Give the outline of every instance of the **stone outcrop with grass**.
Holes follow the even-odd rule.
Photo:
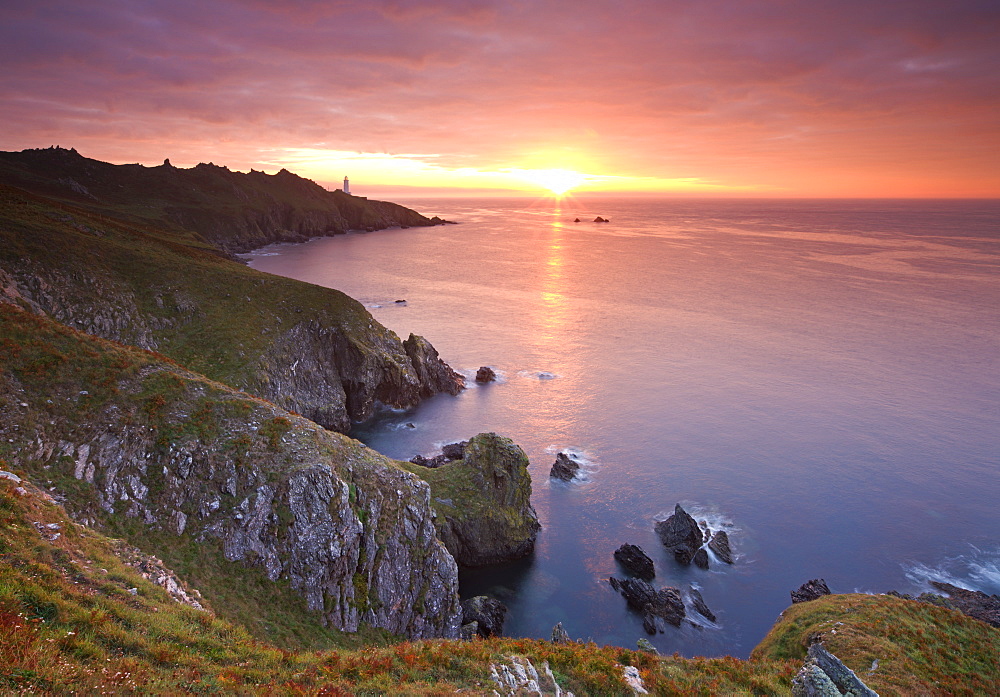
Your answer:
[[[199,576],[207,559],[216,579],[196,585],[209,594],[213,583],[240,588],[249,574],[286,585],[300,597],[313,622],[353,633],[363,624],[412,638],[457,636],[461,614],[457,596],[457,565],[436,537],[428,484],[363,445],[268,403],[207,379],[147,352],[106,342],[0,302],[0,458],[48,488],[79,521],[121,534],[177,569]]]
[[[522,558],[532,552],[540,525],[530,501],[531,485],[527,457],[521,449],[509,439],[493,433],[482,433],[468,440],[463,458],[447,462],[433,469],[406,463],[407,468],[430,483],[440,538],[460,565],[473,567],[489,565]]]

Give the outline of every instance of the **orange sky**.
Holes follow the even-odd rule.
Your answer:
[[[995,1],[907,2],[758,0],[560,1],[394,0],[350,1],[180,0],[61,2],[15,0],[0,7],[0,150],[61,145],[101,160],[189,166],[206,160],[241,170],[287,168],[335,188],[346,173],[356,193],[374,195],[538,192],[538,170],[566,169],[585,175],[576,190],[729,196],[1000,197],[1000,6]]]

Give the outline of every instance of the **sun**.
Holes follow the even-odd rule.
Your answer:
[[[555,196],[560,196],[583,183],[588,178],[584,174],[570,170],[560,169],[548,169],[544,170],[518,170],[517,175],[521,178],[551,191]]]

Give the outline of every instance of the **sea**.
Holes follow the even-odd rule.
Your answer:
[[[633,648],[642,637],[667,654],[746,657],[790,602],[790,590],[821,577],[835,593],[924,592],[933,579],[1000,594],[1000,200],[815,200],[578,198],[424,199],[401,202],[457,225],[361,232],[263,248],[249,255],[252,268],[341,290],[362,302],[377,320],[400,335],[422,334],[468,381],[460,396],[439,395],[408,411],[386,410],[351,434],[389,457],[407,459],[489,430],[512,438],[530,457],[534,505],[542,526],[533,556],[517,563],[461,572],[461,595],[492,594],[510,608],[504,632],[509,636],[547,638],[558,621],[573,638]],[[656,564],[654,585],[698,589],[714,614],[649,637],[607,579],[624,576],[612,553],[623,543],[640,545]],[[727,530],[736,558],[731,566],[713,558],[708,570],[678,564],[659,542],[653,528],[679,505],[714,530]],[[582,463],[581,476],[570,484],[550,479],[548,472],[560,451]],[[472,380],[479,366],[492,366],[500,379],[482,386]]]

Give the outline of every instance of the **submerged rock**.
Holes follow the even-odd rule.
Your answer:
[[[622,580],[611,576],[608,583],[625,598],[629,607],[642,615],[644,629],[649,635],[664,631],[658,619],[675,626],[679,627],[686,613],[683,601],[677,588],[665,587],[657,590],[649,583],[640,579],[629,578]]]
[[[803,584],[796,590],[791,591],[791,600],[793,604],[798,603],[812,601],[822,596],[831,594],[830,590],[826,584],[824,579],[812,579]]]
[[[540,525],[530,501],[531,485],[527,455],[509,439],[493,433],[482,433],[469,440],[464,450],[464,458],[445,463],[436,469],[422,469],[417,473],[430,484],[437,516],[435,522],[440,538],[459,564],[471,567],[484,566],[518,559],[532,553]]]
[[[655,571],[653,562],[639,546],[625,543],[614,552],[615,559],[632,575],[646,581],[651,581],[655,575]]]
[[[557,454],[555,463],[551,466],[550,477],[564,481],[570,481],[576,477],[580,468],[580,464],[564,453],[561,452]]]
[[[656,523],[655,531],[661,542],[679,563],[687,565],[693,560],[703,541],[703,533],[696,521],[677,503],[674,514],[663,521]]]
[[[467,625],[474,624],[476,633],[483,638],[488,638],[496,636],[502,636],[503,627],[508,610],[506,606],[498,600],[485,596],[476,596],[461,602],[463,631]]]
[[[720,560],[727,564],[732,564],[733,560],[732,553],[729,541],[728,535],[724,530],[716,531],[707,545],[716,555]]]
[[[478,369],[475,378],[475,382],[484,383],[494,382],[497,378],[495,371],[491,368],[487,366],[483,366]]]

